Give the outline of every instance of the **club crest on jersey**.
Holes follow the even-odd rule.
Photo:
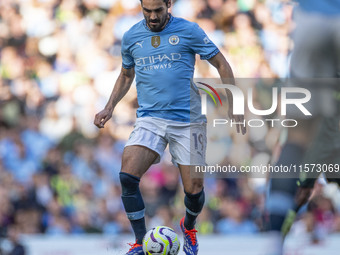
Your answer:
[[[160,41],[160,36],[152,36],[151,41],[151,45],[155,48],[159,47],[161,42]]]
[[[173,35],[169,37],[169,43],[172,45],[177,45],[179,42],[179,37],[177,35]]]

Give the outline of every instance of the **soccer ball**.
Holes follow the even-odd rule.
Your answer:
[[[179,251],[180,247],[180,243],[177,235],[174,231],[174,230],[168,227],[164,226],[159,226],[157,227],[152,229],[148,231],[145,235],[143,239],[143,250],[146,255],[177,255]]]

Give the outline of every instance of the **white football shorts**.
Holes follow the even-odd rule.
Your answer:
[[[159,155],[154,164],[159,163],[165,149],[169,143],[169,150],[172,157],[172,162],[175,166],[182,165],[206,165],[205,158],[207,141],[206,132],[206,122],[198,123],[187,123],[152,117],[139,117],[136,122],[133,130],[125,146],[139,145],[144,146],[154,151]]]

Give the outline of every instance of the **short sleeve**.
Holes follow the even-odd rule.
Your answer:
[[[192,32],[191,43],[191,48],[195,53],[199,54],[201,59],[205,60],[209,59],[213,57],[218,53],[219,53],[219,49],[216,46],[208,37],[202,28],[201,28],[196,24],[195,24]]]
[[[132,57],[130,52],[129,49],[128,41],[126,33],[125,33],[122,39],[121,50],[122,60],[122,64],[123,68],[128,69],[130,69],[134,67],[135,66],[133,57]]]

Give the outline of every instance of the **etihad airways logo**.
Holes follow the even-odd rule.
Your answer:
[[[177,61],[179,61],[182,57],[180,53],[171,53],[169,54],[161,54],[144,57],[138,58],[135,59],[135,65],[143,68],[143,71],[171,68],[172,66],[172,62]]]

